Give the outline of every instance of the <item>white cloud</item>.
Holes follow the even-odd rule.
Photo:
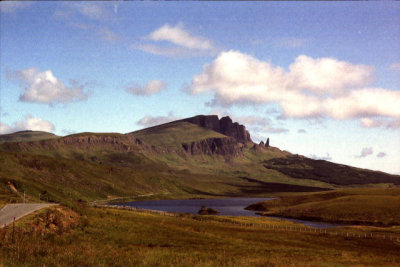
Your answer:
[[[226,115],[222,115],[225,116],[230,116],[234,122],[237,122],[246,126],[250,126],[255,125],[264,126],[269,124],[270,120],[270,119],[266,117],[256,116],[244,116]]]
[[[214,104],[231,105],[235,103],[247,102],[256,103],[263,103],[275,100],[279,97],[280,90],[275,90],[283,85],[286,79],[284,70],[278,67],[274,67],[270,64],[259,60],[251,56],[232,50],[227,52],[223,52],[210,64],[204,66],[203,73],[195,76],[192,81],[191,90],[194,93],[200,93],[211,90],[215,92]]]
[[[139,44],[135,45],[132,45],[131,48],[134,49],[157,55],[160,55],[172,57],[177,57],[185,55],[187,52],[186,50],[179,47],[164,47],[152,44]]]
[[[371,83],[373,80],[372,74],[374,70],[372,67],[363,65],[354,65],[347,62],[341,61],[331,58],[322,58],[314,59],[304,55],[299,55],[289,67],[290,73],[289,72],[290,86],[293,87],[303,89],[318,94],[341,94],[349,88],[356,88],[365,86]]]
[[[356,156],[358,158],[363,158],[373,154],[373,150],[372,147],[366,147],[364,148],[363,148],[360,155]]]
[[[106,7],[105,3],[93,2],[77,2],[79,3],[74,2],[76,3],[71,3],[73,8],[74,8],[82,15],[91,19],[93,19],[97,20],[106,18],[110,16],[110,11]],[[108,8],[112,8],[111,6]]]
[[[255,104],[278,103],[282,111],[281,118],[312,118],[329,117],[335,119],[367,118],[379,116],[394,118],[400,117],[400,92],[387,90],[382,88],[370,88],[366,87],[373,81],[373,68],[365,65],[356,65],[331,58],[325,58],[315,59],[302,55],[296,58],[295,62],[290,65],[289,72],[278,66],[274,66],[270,63],[256,59],[252,56],[231,50],[232,51],[223,52],[210,64],[205,65],[202,73],[193,77],[190,90],[194,94],[210,91],[215,92],[211,105],[227,106],[237,104]]]
[[[326,115],[336,119],[357,118],[361,117],[376,116],[400,117],[400,91],[391,91],[380,88],[364,88],[366,89],[352,90],[345,95],[337,98],[327,98],[322,102]]]
[[[298,131],[296,132],[301,133],[306,133],[306,130],[304,129],[298,129]]]
[[[0,123],[0,134],[14,133],[14,132],[26,130],[41,131],[52,132],[55,130],[55,126],[49,121],[36,117],[31,116],[33,115],[28,115],[24,120],[17,122],[15,122],[11,125]]]
[[[390,69],[395,71],[400,72],[400,62],[396,62],[396,63],[391,64]]]
[[[166,88],[166,84],[163,81],[159,80],[153,80],[147,83],[143,86],[134,85],[126,87],[126,91],[132,94],[137,95],[144,95],[149,96],[157,93],[165,89]]]
[[[377,157],[382,158],[387,156],[388,155],[384,152],[379,152],[377,155]]]
[[[79,86],[73,83],[72,87],[68,87],[61,81],[54,76],[51,70],[47,70],[42,72],[36,68],[25,69],[8,73],[8,78],[16,80],[20,83],[20,87],[23,92],[18,99],[24,102],[34,102],[48,104],[50,105],[56,103],[63,103],[75,101],[86,100],[88,96],[83,90],[82,86]]]
[[[394,130],[400,128],[400,119],[393,119],[373,118],[362,118],[361,121],[361,126],[365,128],[370,128],[385,127],[385,128]]]
[[[178,24],[174,26],[170,26],[169,24],[164,24],[163,26],[157,29],[151,33],[147,36],[148,39],[154,41],[164,41],[172,43],[176,45],[184,47],[189,49],[202,50],[208,50],[212,49],[212,45],[210,41],[205,38],[200,36],[196,36],[190,33],[189,31],[185,30],[181,24]]]
[[[178,120],[179,118],[174,116],[171,111],[167,116],[154,116],[148,115],[142,118],[138,121],[137,120],[137,124],[142,126],[149,127],[162,124],[173,121]]]
[[[147,43],[135,44],[131,46],[131,48],[157,55],[169,56],[170,57],[193,56],[200,56],[212,53],[214,49],[212,42],[206,38],[201,36],[196,36],[184,28],[182,24],[178,24],[174,26],[165,23],[164,25],[147,35],[144,39],[148,41]]]
[[[111,12],[116,6],[106,2],[92,2],[66,2],[61,5],[62,9],[58,9],[53,13],[53,18],[63,21],[67,25],[74,28],[84,31],[88,34],[94,34],[99,38],[106,41],[110,42],[114,42],[119,41],[123,38],[109,28],[101,24],[103,21],[107,21],[115,15],[115,12]]]
[[[324,160],[328,161],[332,160],[332,158],[329,153],[326,153],[326,156],[318,156],[314,154],[310,154],[309,157],[316,160]]]
[[[379,127],[383,125],[384,121],[380,120],[373,119],[369,118],[363,118],[362,117],[361,122],[362,127],[367,128],[374,128]]]
[[[24,1],[1,1],[0,4],[0,8],[1,12],[6,13],[14,13],[19,10],[24,9],[32,5],[32,2]]]

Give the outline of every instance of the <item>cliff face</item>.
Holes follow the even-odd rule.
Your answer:
[[[112,135],[88,135],[84,136],[69,136],[57,139],[37,141],[25,142],[7,143],[2,146],[6,149],[13,151],[26,151],[26,152],[38,150],[50,150],[66,148],[74,150],[77,149],[89,151],[95,149],[101,149],[113,151],[127,152],[132,151],[142,151],[147,150],[150,148],[140,140],[131,136],[125,135],[112,136]]]
[[[197,142],[185,143],[182,144],[182,148],[188,153],[192,155],[197,155],[204,154],[211,155],[216,154],[224,156],[231,156],[238,157],[243,155],[242,152],[243,144],[237,142],[237,140],[231,137],[224,138],[210,138],[202,140]]]
[[[181,120],[188,122],[198,125],[204,128],[210,129],[225,135],[232,137],[240,143],[245,144],[248,142],[252,142],[249,132],[246,130],[245,126],[237,123],[236,121],[234,124],[229,116],[219,119],[217,115],[201,115]]]

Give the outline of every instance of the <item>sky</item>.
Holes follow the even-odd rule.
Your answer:
[[[2,1],[0,5],[1,18],[0,77],[0,135],[22,130],[43,130],[63,136],[79,132],[116,132],[125,133],[174,120],[202,114],[228,116],[247,127],[255,143],[270,137],[270,144],[293,153],[353,166],[400,174],[400,2],[137,2],[123,1],[91,2],[34,2]]]

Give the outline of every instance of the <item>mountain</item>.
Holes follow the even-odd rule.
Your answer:
[[[28,130],[26,131],[21,131],[10,134],[8,134],[0,135],[0,144],[7,142],[16,142],[31,141],[35,141],[49,139],[58,138],[58,136],[54,135],[54,134],[42,131],[32,131]]]
[[[67,202],[75,199],[90,200],[119,197],[146,195],[162,198],[218,196],[264,196],[279,192],[301,192],[320,191],[353,186],[382,186],[399,185],[400,177],[380,172],[370,171],[294,155],[269,145],[269,141],[254,144],[245,126],[232,121],[229,117],[206,116],[200,115],[125,134],[115,133],[80,133],[63,137],[42,133],[42,140],[34,141],[34,134],[22,141],[6,142],[0,145],[0,195],[7,199],[10,195],[10,183],[16,188],[20,194],[24,191],[32,198]]]

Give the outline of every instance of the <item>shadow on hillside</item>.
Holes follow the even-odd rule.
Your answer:
[[[331,189],[316,187],[306,186],[286,184],[265,182],[250,178],[246,177],[239,177],[242,179],[253,184],[254,185],[245,185],[229,184],[240,188],[242,194],[258,194],[263,193],[284,192],[310,192],[327,191]]]

